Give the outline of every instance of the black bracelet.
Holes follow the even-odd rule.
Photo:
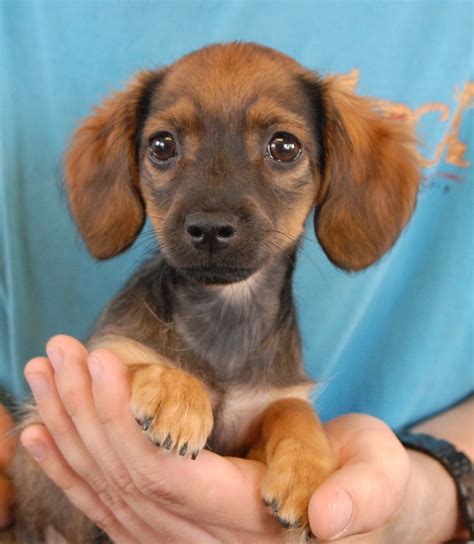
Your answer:
[[[459,507],[461,515],[469,532],[471,539],[474,539],[474,473],[472,461],[463,453],[459,451],[450,443],[444,440],[436,438],[426,434],[418,433],[413,433],[407,430],[397,433],[398,438],[405,447],[425,453],[440,462],[452,477],[456,485]]]

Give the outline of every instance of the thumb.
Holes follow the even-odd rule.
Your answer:
[[[375,530],[380,527],[391,517],[401,504],[404,489],[408,481],[409,471],[408,457],[404,449],[391,431],[378,429],[372,429],[359,439],[353,440],[345,452],[347,456],[341,460],[343,465],[320,486],[311,499],[309,507],[309,518],[312,531],[318,540],[326,541],[363,533]]]

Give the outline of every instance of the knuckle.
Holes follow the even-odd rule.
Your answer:
[[[124,468],[110,467],[107,472],[106,476],[108,481],[113,483],[108,485],[118,491],[121,496],[131,497],[135,497],[137,494],[137,488],[132,478]]]
[[[88,514],[88,516],[94,524],[106,533],[110,531],[117,523],[115,516],[104,508],[99,511],[95,511]]]
[[[89,474],[87,481],[88,483],[95,493],[101,497],[106,497],[109,492],[109,485],[102,474]]]
[[[100,489],[96,491],[97,495],[103,503],[107,505],[111,510],[115,512],[123,507],[123,500],[112,490],[109,487],[105,486]]]
[[[99,422],[104,426],[112,425],[117,416],[117,414],[113,406],[101,406],[97,408],[97,415]]]
[[[115,476],[115,482],[123,496],[133,497],[137,494],[137,490],[135,485],[133,481],[128,477],[124,475],[120,475],[119,477]]]
[[[70,434],[71,430],[70,426],[64,423],[59,424],[55,423],[54,425],[48,426],[48,430],[53,439],[56,444],[63,441]]]
[[[398,505],[399,501],[397,485],[394,485],[393,478],[382,470],[373,470],[372,474],[369,478],[372,499],[371,503],[376,506],[373,511],[373,515],[378,514],[378,523],[381,524],[385,522],[394,511]]]
[[[88,483],[96,495],[98,496],[102,503],[109,507],[112,512],[117,512],[122,510],[125,506],[122,497],[129,494],[132,491],[128,488],[125,489],[115,483],[111,483],[105,478],[103,474],[97,474],[88,477]]]
[[[69,389],[61,395],[64,405],[69,416],[73,418],[77,416],[83,406],[82,397],[77,391]]]
[[[151,478],[144,473],[139,471],[138,470],[134,477],[136,487],[142,495],[153,498],[155,500],[159,500],[167,503],[174,504],[178,502],[174,491],[167,480],[163,478],[159,478],[158,476]]]

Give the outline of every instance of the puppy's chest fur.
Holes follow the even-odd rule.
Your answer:
[[[300,345],[291,295],[291,271],[284,262],[276,262],[245,281],[227,286],[203,286],[175,276],[160,256],[155,256],[141,268],[109,307],[100,321],[92,339],[93,346],[101,345],[107,347],[100,338],[124,338],[132,340],[134,344],[151,348],[155,354],[166,358],[170,363],[195,375],[207,386],[213,407],[215,423],[208,444],[209,448],[223,454],[241,454],[245,452],[249,429],[266,407],[280,398],[289,397],[308,398],[312,383],[305,374],[301,362]],[[125,360],[133,363],[138,356],[129,351]],[[119,349],[119,353],[123,358],[124,352]]]
[[[192,352],[208,364],[215,384],[247,381],[252,382],[264,369],[265,361],[276,356],[270,340],[275,323],[278,317],[279,301],[263,283],[262,274],[257,274],[244,282],[202,290],[202,286],[188,286],[177,290],[175,299],[174,324],[184,343],[188,345]]]
[[[213,376],[212,390],[215,424],[208,446],[213,450],[228,454],[243,455],[248,446],[249,430],[268,405],[283,397],[308,398],[310,387],[307,383],[297,384],[304,377],[297,373],[292,377],[288,376],[288,351],[299,358],[299,354],[287,344],[288,334],[296,333],[291,325],[287,331],[280,329],[282,297],[279,291],[285,288],[280,270],[272,273],[260,273],[238,284],[214,288],[206,293],[202,293],[202,287],[177,293],[176,302],[175,324],[180,335],[196,354],[208,364]],[[294,384],[286,387],[279,381],[286,376]]]

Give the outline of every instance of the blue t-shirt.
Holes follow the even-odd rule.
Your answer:
[[[474,390],[473,335],[473,256],[472,113],[474,89],[472,78],[472,2],[404,1],[358,2],[261,0],[152,2],[136,0],[72,2],[7,0],[1,3],[0,30],[0,112],[2,141],[0,187],[0,384],[20,397],[26,390],[21,371],[27,359],[42,353],[45,342],[52,334],[65,333],[84,338],[100,311],[141,259],[149,241],[138,241],[130,252],[107,263],[97,263],[88,255],[67,212],[67,204],[61,188],[61,157],[74,127],[112,90],[121,88],[136,70],[169,63],[190,51],[212,42],[236,40],[254,41],[279,49],[307,66],[325,73],[348,73],[359,93],[378,97],[387,115],[401,116],[417,127],[424,164],[424,178],[415,215],[393,250],[383,260],[365,272],[349,275],[329,264],[309,227],[296,270],[294,290],[299,314],[307,370],[320,384],[315,404],[324,419],[352,411],[370,413],[397,427],[450,407]]]

